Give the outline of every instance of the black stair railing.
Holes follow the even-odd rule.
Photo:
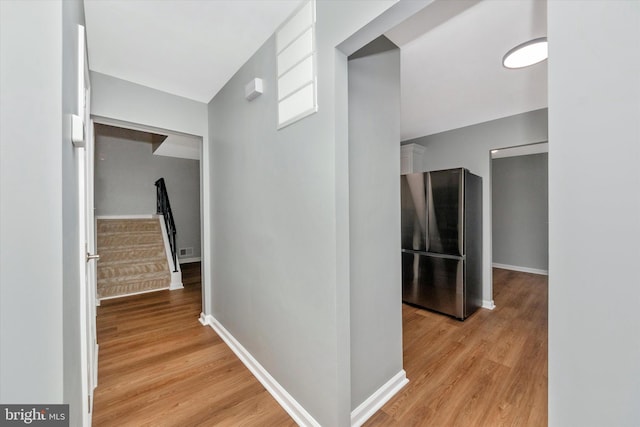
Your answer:
[[[160,178],[155,183],[157,194],[157,214],[163,214],[165,225],[166,227],[172,255],[174,272],[178,272],[177,263],[176,232],[176,228],[165,183],[164,178]]]

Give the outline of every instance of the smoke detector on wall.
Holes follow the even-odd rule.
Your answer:
[[[251,101],[259,96],[263,93],[263,80],[259,78],[255,78],[249,82],[245,87],[245,96],[248,101]]]

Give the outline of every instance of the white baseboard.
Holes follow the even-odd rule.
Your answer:
[[[157,215],[153,214],[134,214],[130,215],[99,215],[95,216],[95,219],[152,219],[157,217]]]
[[[181,270],[179,261],[176,256],[176,262],[175,269],[178,270],[174,272],[174,267],[173,256],[168,236],[167,228],[164,219],[164,215],[157,215],[161,229],[161,232],[164,244],[166,257],[167,259],[167,264],[170,270],[170,280],[171,280],[169,289],[171,290],[182,289],[183,287]]]
[[[524,267],[509,265],[497,263],[493,263],[491,267],[510,270],[529,273],[537,274],[542,275],[548,275],[548,270],[537,269],[533,268]]]
[[[183,289],[184,287],[182,282],[180,281],[174,281],[174,275],[177,274],[172,272],[171,277],[172,277],[171,281],[172,279],[169,289],[172,290]]]
[[[93,380],[94,390],[98,385],[98,370],[99,362],[98,364],[99,350],[99,344],[95,343],[94,352],[94,357],[93,376]]]
[[[168,287],[162,287],[164,288],[160,288],[143,291],[114,296],[98,298],[100,299],[98,301],[108,300],[113,299],[126,297],[143,294],[160,291],[167,290],[171,289]],[[96,305],[100,305],[99,303]]]
[[[351,412],[351,427],[359,427],[363,424],[401,389],[410,381],[406,377],[406,372],[401,370],[375,392],[366,400]]]
[[[201,312],[199,317],[198,320],[203,326],[207,326],[208,325],[207,316],[202,312]]]
[[[207,324],[216,332],[243,363],[293,419],[299,426],[307,426],[320,427],[319,423],[283,388],[253,356],[211,315],[200,315],[200,323]]]
[[[488,309],[491,310],[495,309],[496,306],[495,305],[493,300],[483,300],[482,303],[482,308]]]
[[[168,263],[170,270],[170,274],[171,280],[169,288],[171,290],[181,289],[184,288],[182,281],[182,277],[181,270],[179,265],[178,263],[177,270],[179,271],[174,272],[172,266],[171,268],[172,261],[171,257],[168,261]],[[170,250],[169,248],[169,252],[170,254]]]
[[[184,264],[196,262],[201,262],[201,257],[193,257],[189,258],[179,258],[178,260],[179,264]]]

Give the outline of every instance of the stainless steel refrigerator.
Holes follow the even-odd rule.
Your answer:
[[[463,321],[482,305],[482,179],[463,168],[403,175],[401,179],[402,271],[403,301],[415,305],[450,315]]]

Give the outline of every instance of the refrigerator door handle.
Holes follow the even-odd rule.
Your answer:
[[[460,255],[465,255],[464,240],[464,229],[465,219],[464,215],[465,209],[465,178],[466,170],[462,170],[460,174],[459,196],[458,225],[458,250]]]
[[[428,173],[424,173],[424,177],[426,192],[425,215],[426,219],[425,236],[425,251],[429,252],[430,248],[430,214],[432,202],[432,197],[431,182],[430,173],[426,172]]]

